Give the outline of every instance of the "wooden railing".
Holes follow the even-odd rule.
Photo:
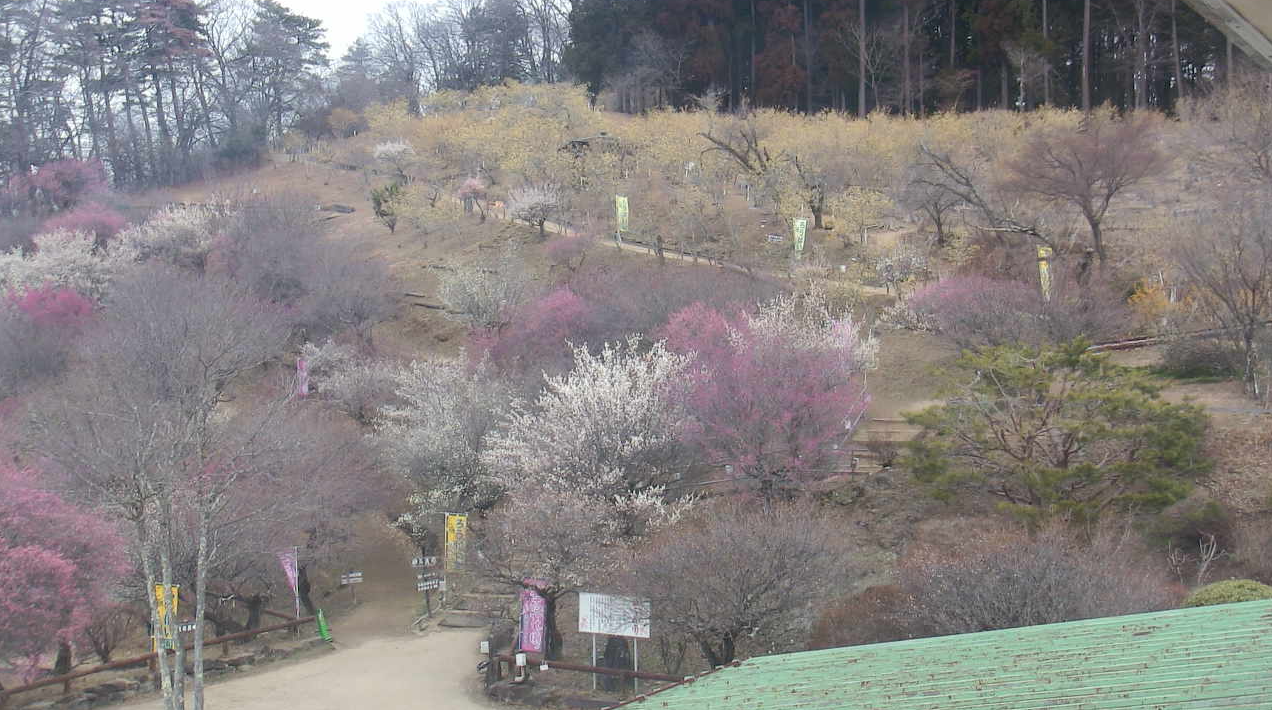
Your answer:
[[[153,663],[158,657],[157,651],[112,662],[62,675],[43,678],[28,684],[0,691],[0,708],[5,707],[12,696],[52,685],[62,684],[64,693],[69,691],[73,680],[102,672]],[[228,642],[249,639],[261,634],[293,628],[315,621],[314,615],[295,619],[288,619],[288,621],[270,626],[253,629],[204,640],[204,647],[222,644],[224,653],[228,653]],[[185,651],[194,648],[194,642],[187,642],[184,646]],[[169,648],[166,652],[170,655],[174,655],[176,651]],[[276,616],[283,616],[275,612],[267,612]]]

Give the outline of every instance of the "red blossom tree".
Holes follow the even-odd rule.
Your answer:
[[[28,288],[21,292],[11,291],[8,296],[11,303],[37,327],[77,332],[84,327],[93,315],[93,302],[72,289],[60,287],[50,282],[37,288]]]
[[[114,209],[95,201],[80,204],[69,210],[61,212],[45,221],[41,227],[41,232],[49,232],[61,229],[72,231],[86,232],[92,234],[100,247],[122,230],[127,223],[123,215]]]
[[[506,327],[500,330],[482,330],[474,332],[472,353],[478,357],[487,357],[502,372],[535,379],[544,371],[554,374],[568,370],[573,357],[570,342],[584,345],[593,322],[593,307],[568,287],[562,286],[522,305]]]
[[[68,209],[82,200],[106,189],[106,172],[100,160],[86,160],[66,159],[48,163],[38,167],[34,173],[16,175],[9,181],[8,190],[21,211],[45,214]]]
[[[0,397],[32,390],[45,378],[64,370],[70,349],[93,315],[93,302],[74,291],[51,284],[9,293],[0,302]]]
[[[732,466],[736,476],[756,481],[767,496],[783,488],[824,477],[838,457],[836,444],[846,439],[870,401],[862,375],[872,345],[860,339],[853,321],[800,312],[795,298],[781,298],[762,308],[758,315],[730,318],[713,309],[694,305],[675,314],[661,333],[671,350],[695,355],[702,372],[690,396],[690,408],[695,415],[697,443],[713,461]]]
[[[5,593],[0,596],[0,662],[17,660],[27,677],[34,675],[41,656],[56,645],[59,651],[59,669],[69,669],[71,643],[89,623],[95,611],[108,603],[107,590],[129,570],[120,534],[102,518],[42,488],[35,473],[7,466],[0,468],[0,550],[0,578],[5,581]]]

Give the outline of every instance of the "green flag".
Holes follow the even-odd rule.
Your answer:
[[[333,641],[328,624],[327,623],[323,612],[320,608],[316,613],[317,623],[317,629],[320,638],[327,642],[331,642]]]
[[[617,231],[620,233],[629,231],[629,206],[627,196],[616,195],[616,211]]]

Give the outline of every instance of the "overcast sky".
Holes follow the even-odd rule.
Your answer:
[[[390,1],[388,0],[279,0],[282,4],[299,14],[320,19],[325,27],[327,40],[331,44],[330,55],[333,66],[338,62],[348,48],[365,30],[367,16],[376,12]]]

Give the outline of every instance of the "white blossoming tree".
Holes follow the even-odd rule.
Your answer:
[[[363,357],[353,346],[328,340],[320,346],[312,343],[305,344],[302,349],[302,355],[307,361],[311,378],[319,394],[331,400],[335,406],[361,424],[370,424],[379,409],[392,399],[395,387],[395,374],[392,367],[387,363]]]
[[[484,367],[471,368],[459,361],[413,362],[393,374],[398,403],[381,409],[376,434],[384,446],[390,461],[415,488],[414,507],[417,515],[446,511],[486,509],[497,500],[502,488],[488,472],[483,453],[486,439],[512,400],[507,388]]]
[[[0,255],[0,290],[38,287],[47,283],[52,283],[98,300],[103,298],[112,282],[136,261],[126,246],[114,245],[106,253],[99,253],[95,247],[95,236],[89,233],[58,230],[34,237],[35,251],[26,255],[18,248]]]
[[[547,378],[543,392],[533,406],[515,406],[506,426],[493,436],[482,457],[500,488],[513,489],[530,479],[551,490],[573,490],[604,499],[621,498],[664,483],[679,463],[681,426],[685,423],[684,395],[690,375],[688,357],[670,352],[660,342],[646,348],[636,337],[626,342],[608,345],[596,355],[581,347],[574,350],[575,368],[565,375]]]
[[[559,185],[549,183],[529,184],[510,190],[508,202],[509,210],[516,219],[522,220],[537,228],[540,240],[546,239],[545,223],[563,210],[565,205],[565,195]]]
[[[227,205],[225,209],[206,206],[170,206],[151,215],[145,222],[127,228],[112,240],[111,251],[126,250],[137,261],[159,261],[183,268],[203,271],[220,227],[233,215]]]
[[[499,256],[485,263],[461,266],[441,273],[439,293],[449,316],[474,328],[496,330],[509,323],[515,309],[524,301],[529,285],[529,277],[515,248],[509,247],[501,252]]]
[[[372,153],[375,160],[390,167],[394,173],[395,180],[400,183],[408,182],[408,170],[411,166],[417,154],[411,144],[403,140],[380,142],[373,149]]]

